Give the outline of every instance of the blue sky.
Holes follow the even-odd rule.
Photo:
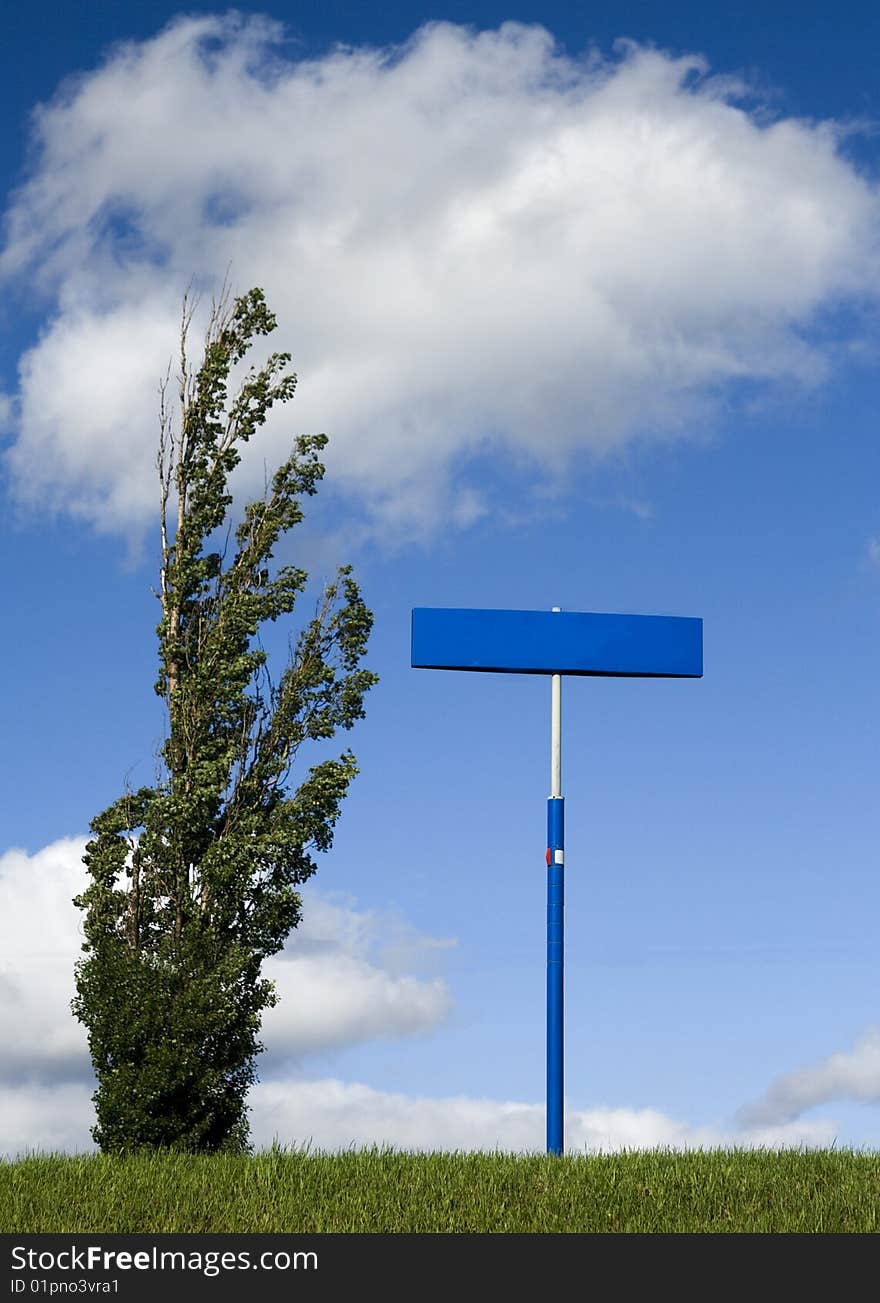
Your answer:
[[[828,4],[750,5],[343,6],[90,5],[46,43],[40,13],[21,6],[6,37],[0,148],[5,214],[0,255],[0,494],[6,605],[0,858],[0,1147],[88,1148],[93,1085],[83,1031],[68,1014],[87,823],[130,783],[150,783],[166,720],[154,691],[158,581],[157,386],[173,350],[185,285],[263,286],[300,379],[296,400],[249,446],[232,483],[238,511],[300,431],[329,433],[327,482],[275,559],[306,564],[316,583],[350,559],[377,619],[368,662],[382,677],[351,740],[362,766],[329,853],[306,891],[305,923],[270,967],[283,999],[268,1016],[252,1123],[257,1142],[542,1148],[544,1087],[545,803],[549,778],[549,683],[530,677],[430,673],[409,669],[409,612],[414,605],[551,608],[702,616],[706,673],[701,681],[578,680],[565,682],[567,1144],[572,1150],[624,1144],[831,1143],[880,1147],[876,648],[880,634],[880,454],[876,434],[880,221],[875,9]],[[262,638],[277,668],[295,622]]]

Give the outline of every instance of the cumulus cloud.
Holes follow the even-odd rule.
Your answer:
[[[31,1082],[27,1087],[0,1085],[0,1158],[13,1158],[31,1152],[50,1152],[71,1153],[94,1152],[96,1147],[91,1140],[89,1128],[94,1124],[94,1112],[91,1101],[94,1085],[74,1082],[58,1082],[50,1085]]]
[[[251,1095],[253,1140],[262,1147],[276,1139],[286,1145],[310,1143],[314,1148],[339,1149],[352,1145],[388,1144],[398,1148],[420,1150],[505,1150],[513,1152],[543,1151],[545,1144],[545,1111],[543,1105],[464,1096],[427,1098],[378,1091],[363,1084],[329,1080],[262,1083]],[[568,1152],[607,1152],[628,1148],[706,1148],[725,1145],[780,1147],[830,1144],[834,1136],[834,1124],[826,1121],[795,1125],[755,1128],[745,1134],[720,1126],[694,1127],[652,1109],[598,1108],[566,1111],[565,1145]]]
[[[264,974],[275,981],[281,1002],[264,1013],[265,1070],[273,1071],[280,1060],[296,1059],[307,1054],[373,1039],[399,1036],[432,1029],[447,1015],[452,1002],[446,982],[438,976],[428,980],[403,970],[384,954],[394,928],[387,916],[355,910],[305,890],[304,920],[282,952],[265,963]],[[407,947],[408,962],[415,967],[440,946],[453,944],[411,934]]]
[[[91,1075],[85,1031],[71,1015],[69,1005],[74,993],[72,969],[82,946],[81,916],[70,901],[87,884],[82,858],[86,838],[63,838],[31,855],[20,849],[11,849],[0,856],[0,1042],[4,1046],[0,1064],[0,1087],[19,1087],[28,1098],[42,1083],[88,1081]],[[27,1107],[39,1108],[37,1094]]]
[[[86,837],[62,838],[32,855],[15,848],[0,856],[0,1084],[3,1115],[13,1136],[19,1123],[38,1137],[44,1120],[52,1114],[51,1097],[88,1100],[94,1085],[84,1029],[69,1011],[74,992],[73,969],[82,941],[81,914],[70,902],[88,881],[82,861]],[[446,1015],[451,999],[444,979],[416,975],[430,958],[450,943],[420,935],[392,916],[357,910],[354,900],[335,901],[308,887],[304,891],[304,921],[279,954],[266,964],[265,973],[276,981],[280,1002],[266,1013],[263,1038],[267,1051],[259,1063],[270,1066],[374,1038],[394,1037],[431,1029]]]
[[[741,1110],[740,1119],[744,1127],[775,1126],[792,1123],[810,1109],[833,1100],[850,1100],[869,1103],[880,1103],[880,1028],[873,1028],[866,1032],[850,1051],[835,1053],[817,1063],[780,1076],[773,1081],[761,1098]]]
[[[236,487],[248,495],[263,491],[263,459],[282,461],[292,429],[328,431],[331,480],[384,531],[428,527],[442,516],[465,524],[492,509],[491,497],[467,479],[471,455],[553,481],[576,454],[601,455],[637,439],[701,434],[716,395],[737,380],[819,382],[829,355],[809,330],[822,310],[877,297],[877,190],[847,162],[835,124],[773,118],[730,78],[713,78],[703,60],[622,43],[611,57],[569,58],[542,27],[510,23],[484,33],[446,23],[429,23],[400,48],[338,48],[317,59],[292,59],[274,20],[235,13],[177,18],[153,39],[114,46],[100,67],[68,81],[33,117],[33,167],[9,205],[0,277],[44,297],[46,327],[21,358],[14,444],[6,462],[17,501],[74,514],[100,530],[143,533],[155,516],[156,385],[174,348],[181,291],[189,281],[217,283],[230,263],[236,288],[263,285],[300,374],[299,397],[246,453]]]

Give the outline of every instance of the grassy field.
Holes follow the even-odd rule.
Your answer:
[[[0,1232],[212,1233],[414,1232],[418,1233],[639,1232],[880,1232],[880,1154],[838,1150],[781,1150],[653,1151],[557,1158],[503,1154],[423,1154],[377,1149],[325,1154],[275,1148],[247,1157],[158,1154],[126,1157],[37,1155],[0,1163]]]

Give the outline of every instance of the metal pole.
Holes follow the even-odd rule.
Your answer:
[[[548,800],[547,899],[547,1153],[563,1153],[563,962],[564,940],[564,802],[561,792],[561,674],[553,674],[552,679],[551,731],[551,794]]]

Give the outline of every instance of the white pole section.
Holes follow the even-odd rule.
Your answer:
[[[561,787],[561,674],[553,674],[551,678],[552,699],[551,710],[551,798],[558,798],[562,796]],[[556,612],[561,609],[555,606],[552,611]]]

